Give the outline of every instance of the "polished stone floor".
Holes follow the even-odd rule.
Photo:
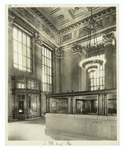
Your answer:
[[[49,140],[47,141],[51,140],[49,141],[58,140],[97,140],[97,139],[87,136],[82,135],[80,136],[74,136],[70,134],[51,134],[50,136],[46,135],[45,134],[45,127],[46,129],[45,122],[45,118],[43,117],[38,117],[40,118],[36,118],[23,121],[12,121],[8,123],[8,141],[42,141]]]
[[[39,118],[30,119],[25,121],[13,121],[8,123],[8,140],[11,141],[11,140],[18,141],[40,141],[49,140],[53,140],[52,138],[46,135],[45,134],[45,118],[43,117]]]

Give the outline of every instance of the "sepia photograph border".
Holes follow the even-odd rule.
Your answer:
[[[5,127],[6,136],[5,145],[8,146],[59,146],[55,144],[58,143],[62,143],[62,146],[118,146],[120,143],[120,117],[119,94],[119,4],[93,4],[93,1],[92,4],[54,4],[56,5],[52,4],[39,4],[6,4],[6,13],[5,11],[6,17],[5,21],[6,29],[6,37],[5,35],[6,41],[6,77],[6,105],[5,103],[6,109],[5,118],[6,122]],[[115,6],[116,8],[116,19],[117,19],[116,23],[117,43],[116,49],[117,63],[117,140],[115,141],[79,141],[53,141],[53,144],[49,145],[50,141],[8,141],[8,92],[8,56],[9,58],[8,53],[8,8],[11,7],[54,7],[52,6],[58,7],[56,6],[65,7],[70,7],[75,6],[75,5],[80,7],[85,6],[105,6]]]

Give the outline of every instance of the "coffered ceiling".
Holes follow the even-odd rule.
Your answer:
[[[41,13],[55,26],[58,30],[60,30],[77,22],[90,16],[91,15],[90,8],[91,7],[37,7],[37,12],[39,11]],[[93,14],[97,13],[106,9],[108,7],[93,7],[93,12],[92,12]]]
[[[110,11],[115,11],[116,9],[115,7],[17,7],[15,8],[11,8],[10,10],[14,13],[18,13],[23,17],[27,17],[27,20],[29,20],[37,25],[40,24],[36,18],[38,18],[43,24],[45,21],[45,26],[47,23],[47,27],[50,29],[51,29],[58,34],[64,33],[82,24],[82,27],[85,23],[87,25],[89,22],[91,14],[91,8],[92,8],[92,12],[93,18],[98,19],[96,18],[102,17],[107,13],[112,12]],[[49,32],[48,30],[47,32]]]

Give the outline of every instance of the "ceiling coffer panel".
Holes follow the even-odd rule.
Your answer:
[[[45,21],[45,22],[50,28],[50,29],[54,30],[57,34],[63,33],[70,30],[71,29],[81,25],[89,22],[89,19],[91,15],[90,9],[91,7],[29,7],[31,8],[26,8],[26,10],[20,9],[19,11],[24,15],[26,13],[25,17],[28,14],[24,11],[30,10],[36,14],[41,20]],[[109,12],[116,9],[115,7],[92,7],[93,10],[93,14],[92,14],[95,20],[98,17],[102,16],[100,15],[105,15],[105,13]],[[32,21],[34,24],[35,20],[33,16],[31,17],[33,21]],[[29,17],[30,19],[30,16]]]

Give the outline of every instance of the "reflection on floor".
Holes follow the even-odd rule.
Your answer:
[[[50,137],[46,135],[45,134],[45,118],[41,117],[43,118],[37,118],[36,120],[36,118],[29,120],[23,121],[9,122],[8,125],[8,140],[21,141],[38,141],[51,140],[55,140]]]
[[[56,134],[52,134],[49,136],[45,135],[45,119],[44,117],[31,119],[25,121],[21,121],[9,122],[8,125],[8,140],[11,141],[44,141],[48,140],[46,141],[61,140],[97,140],[97,139],[87,136],[82,135],[80,136],[74,136],[70,134],[66,133],[67,134],[59,134],[59,132],[56,136]]]

